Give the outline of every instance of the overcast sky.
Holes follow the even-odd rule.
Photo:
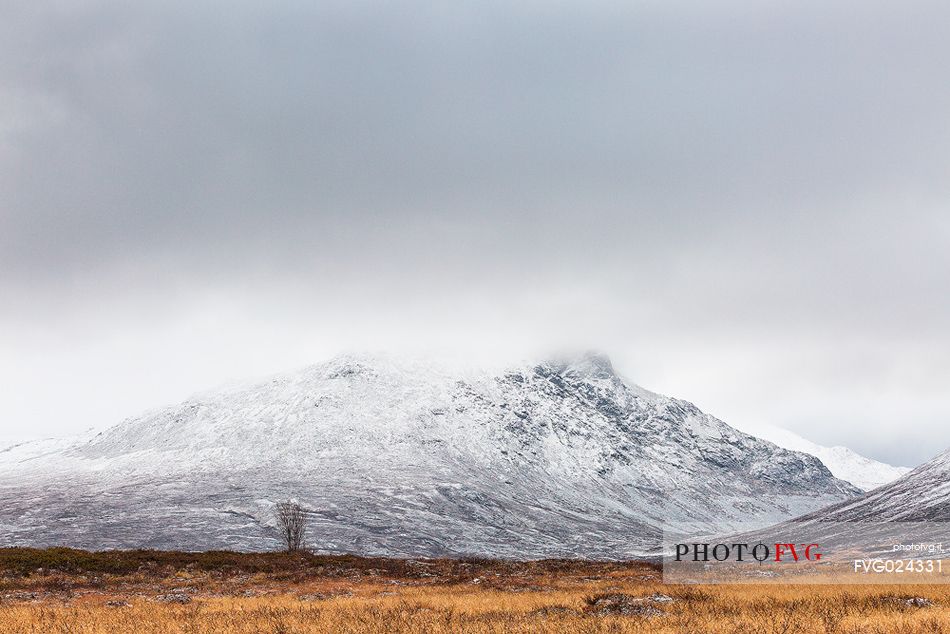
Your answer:
[[[548,347],[577,346],[603,349],[625,375],[647,388],[685,398],[735,426],[780,425],[824,444],[844,444],[878,459],[911,466],[950,446],[950,6],[945,2],[744,1],[388,3],[342,2],[0,1],[0,437],[60,434],[106,425],[221,383],[305,365],[349,349],[455,353],[488,362],[522,359]]]

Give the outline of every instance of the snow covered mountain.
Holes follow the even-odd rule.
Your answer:
[[[40,457],[47,454],[60,451],[73,445],[76,441],[71,438],[30,438],[5,441],[0,441],[0,464],[8,463],[13,464]]]
[[[520,558],[566,556],[621,558],[657,550],[662,526],[723,532],[731,526],[769,525],[859,495],[858,489],[834,477],[819,460],[740,432],[684,401],[657,395],[621,379],[604,356],[588,355],[568,361],[543,362],[498,373],[455,373],[426,363],[348,355],[258,384],[210,393],[121,423],[86,442],[26,460],[0,461],[0,544],[65,544],[88,548],[271,549],[277,545],[272,513],[274,502],[294,497],[310,512],[309,544],[322,551],[411,556],[476,555]]]
[[[856,499],[843,502],[805,516],[801,521],[816,520],[823,522],[950,522],[950,449],[930,461],[918,467],[899,479]]]
[[[755,435],[774,443],[783,448],[813,455],[824,463],[835,477],[847,481],[865,491],[869,491],[894,481],[912,470],[910,468],[894,466],[865,457],[846,447],[840,446],[828,447],[817,444],[787,430],[771,426],[746,430]]]
[[[91,429],[77,436],[63,437],[21,438],[14,439],[0,440],[0,465],[7,464],[11,465],[41,458],[48,455],[55,454],[75,445],[91,439],[94,433]]]
[[[899,558],[944,559],[950,557],[946,544],[950,543],[950,450],[893,481],[858,498],[838,503],[780,524],[728,538],[768,543],[778,536],[794,535],[800,542],[821,544],[824,562],[835,561],[846,564],[844,568],[827,569],[828,582],[847,582],[855,561],[878,557],[889,559]]]

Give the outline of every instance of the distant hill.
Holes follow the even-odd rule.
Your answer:
[[[894,466],[865,457],[846,447],[840,446],[828,447],[816,444],[790,431],[776,427],[768,426],[749,431],[759,437],[770,441],[784,448],[809,454],[819,458],[837,478],[847,481],[866,492],[894,481],[912,470],[911,468]]]

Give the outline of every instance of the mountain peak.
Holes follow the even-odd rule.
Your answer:
[[[617,376],[610,358],[601,352],[588,350],[578,353],[565,354],[552,359],[551,363],[559,372],[599,379],[611,379]]]
[[[836,477],[851,483],[865,491],[869,491],[894,481],[909,472],[910,468],[894,466],[865,457],[846,447],[837,446],[829,447],[816,444],[786,429],[767,425],[744,430],[749,433],[774,443],[783,448],[812,455],[820,459]]]

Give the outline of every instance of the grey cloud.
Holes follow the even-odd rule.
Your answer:
[[[872,348],[882,364],[916,363],[946,378],[947,367],[920,350],[946,350],[948,222],[944,202],[950,192],[950,85],[945,80],[950,10],[941,2],[804,2],[484,3],[454,7],[422,2],[232,3],[104,2],[0,3],[0,244],[0,286],[7,298],[4,322],[64,328],[71,320],[109,318],[100,306],[162,306],[188,315],[195,297],[221,292],[296,306],[309,300],[327,320],[355,309],[378,314],[380,331],[427,301],[495,307],[532,290],[568,295],[584,288],[600,301],[590,327],[614,349],[633,350],[645,336],[624,333],[624,325],[665,342],[652,352],[686,363],[723,342],[781,375],[786,360],[755,355],[759,349],[816,349],[809,363],[825,363],[843,353],[855,363],[809,398],[815,421],[836,386],[853,398],[863,383],[904,390],[915,383],[908,376],[863,378],[861,358]],[[759,397],[734,410],[741,416],[779,416]],[[950,411],[950,400],[921,413],[930,430]],[[702,374],[669,386],[688,397]],[[160,326],[128,317],[129,330],[145,333]],[[885,436],[866,451],[897,456]],[[732,401],[711,391],[707,401],[732,412]],[[742,364],[737,381],[762,380],[759,373]],[[922,459],[923,449],[901,453],[899,460]],[[873,417],[873,398],[854,418]],[[821,436],[828,425],[801,423]],[[513,318],[511,338],[523,326]]]

